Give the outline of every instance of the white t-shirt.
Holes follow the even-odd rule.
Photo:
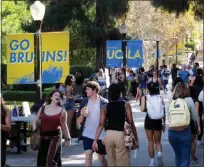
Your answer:
[[[164,69],[161,71],[162,77],[162,79],[165,80],[169,80],[170,75],[167,77],[163,75],[165,72],[169,72],[170,74],[170,71],[166,69]]]
[[[84,128],[83,135],[81,136],[87,137],[93,139],[95,138],[97,128],[99,124],[100,120],[100,99],[99,99],[95,101],[93,101],[89,99],[87,106],[88,110],[88,113],[86,117],[86,120]],[[103,139],[105,135],[105,131],[103,128],[103,130],[99,138],[99,139]]]
[[[116,70],[112,70],[110,71],[111,77],[111,83],[117,83],[118,80],[117,79],[116,75],[117,71]]]
[[[198,99],[201,103],[202,102],[204,108],[204,96],[203,98],[204,94],[204,90],[202,90],[199,95]]]

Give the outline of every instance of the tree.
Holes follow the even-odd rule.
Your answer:
[[[175,49],[177,42],[183,42],[186,36],[187,30],[191,30],[192,34],[194,32],[201,34],[202,32],[195,27],[202,27],[202,23],[194,19],[194,14],[192,8],[178,17],[173,13],[169,13],[162,9],[156,9],[152,6],[151,2],[145,1],[147,2],[141,1],[135,1],[130,3],[130,9],[127,15],[127,21],[126,21],[128,28],[130,36],[134,39],[139,39],[144,41],[145,49],[148,55],[147,59],[149,64],[151,64],[153,57],[152,55],[155,49],[155,45],[154,41],[157,34],[160,38],[160,43],[161,49],[163,54],[167,56],[170,50]]]
[[[166,10],[171,13],[175,11],[178,17],[181,13],[184,13],[186,12],[190,9],[191,5],[196,18],[201,20],[204,19],[204,1],[202,0],[193,0],[195,1],[189,0],[153,0],[152,3],[155,7],[160,8],[162,8]]]
[[[31,17],[30,12],[27,8],[27,3],[22,1],[21,1],[17,3],[13,1],[3,1],[2,4],[2,14],[1,12],[2,20],[2,48],[1,53],[2,63],[6,63],[6,44],[7,36],[8,34],[17,33],[21,33],[25,32],[22,27],[22,25],[28,25],[30,24],[32,20]]]
[[[97,69],[106,67],[105,66],[106,58],[106,40],[116,38],[114,39],[119,39],[120,37],[120,33],[119,35],[118,30],[114,29],[115,25],[115,21],[114,18],[119,18],[123,16],[128,12],[129,6],[128,1],[120,0],[96,0],[96,12],[95,23],[96,29],[99,33],[95,40],[96,46],[96,67]],[[112,30],[116,30],[115,32]]]

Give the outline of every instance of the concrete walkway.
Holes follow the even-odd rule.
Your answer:
[[[145,113],[140,112],[138,105],[135,101],[131,101],[130,103],[131,103],[133,110],[133,114],[136,127],[137,127],[140,145],[140,148],[136,158],[137,159],[133,158],[133,154],[132,152],[131,159],[131,166],[148,166],[149,162],[148,149],[148,145],[146,135],[144,129],[144,123]],[[63,146],[62,156],[62,160],[63,166],[84,166],[84,160],[83,147],[81,143],[80,145],[76,146],[72,146],[69,148],[65,148],[67,147]],[[22,154],[12,154],[10,152],[7,156],[7,164],[11,166],[36,166],[36,162],[37,152],[34,152],[30,150],[27,151],[29,152],[22,152]],[[168,135],[167,131],[162,135],[163,154],[164,166],[175,166],[175,159],[173,150],[168,141]],[[196,157],[197,156],[198,158],[198,163],[190,166],[203,166],[204,162],[203,160],[204,154],[204,146],[197,147]],[[161,95],[165,98],[164,99],[167,106],[172,95],[169,93],[165,95],[163,94]],[[96,155],[94,155],[94,159],[93,164],[95,166],[99,166]]]

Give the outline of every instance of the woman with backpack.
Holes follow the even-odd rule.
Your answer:
[[[161,140],[162,130],[165,131],[165,108],[163,99],[159,94],[159,87],[157,83],[150,82],[147,86],[149,93],[148,95],[142,97],[141,106],[141,111],[144,112],[144,111],[147,112],[144,125],[148,142],[148,153],[149,151],[150,161],[149,166],[155,166],[154,155],[154,145],[156,145],[157,155],[158,166],[162,166],[163,165],[162,154],[162,149]]]
[[[191,120],[195,122],[197,121],[197,118],[195,109],[195,105],[192,98],[187,96],[188,91],[187,88],[186,84],[183,82],[179,82],[176,86],[173,93],[173,100],[170,104],[169,106],[168,119],[169,123],[168,138],[171,145],[175,153],[176,166],[183,166],[188,167],[190,164],[191,147],[192,139],[191,132],[191,128],[190,124]]]

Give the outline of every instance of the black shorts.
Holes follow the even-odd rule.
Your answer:
[[[144,126],[146,130],[150,130],[161,131],[162,129],[162,119],[157,120],[153,120],[148,117],[148,115],[146,115]]]
[[[92,150],[93,152],[92,145],[94,141],[95,140],[87,137],[83,137],[83,146],[85,151],[88,150]],[[102,140],[98,140],[98,150],[99,151],[95,152],[101,155],[106,155],[106,151],[105,146],[102,142]]]
[[[190,122],[191,134],[195,135],[196,133],[197,135],[197,127],[195,122],[191,120]]]

